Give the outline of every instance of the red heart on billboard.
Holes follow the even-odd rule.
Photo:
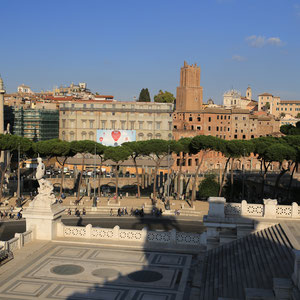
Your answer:
[[[112,139],[113,137],[114,141],[118,141],[119,137],[120,139],[121,133],[120,131],[112,131],[111,136],[112,134]]]
[[[99,139],[101,143],[103,141],[103,137],[101,137]]]

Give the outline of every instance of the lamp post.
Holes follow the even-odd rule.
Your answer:
[[[170,182],[170,177],[169,173],[170,169],[169,162],[170,158],[169,160],[170,149],[170,145],[168,145],[168,167],[167,182],[168,180],[167,185],[167,196],[168,202],[167,202],[169,205],[169,198],[170,194],[169,196],[170,187],[170,183],[169,180]]]
[[[245,156],[245,149],[243,149],[244,153],[242,154],[244,154],[242,168],[242,200],[244,200],[245,184],[245,170],[244,166]]]
[[[96,145],[95,143],[95,148],[94,163],[94,199],[96,196]]]

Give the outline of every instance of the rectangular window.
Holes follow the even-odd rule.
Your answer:
[[[90,126],[90,129],[93,129],[94,127],[94,120],[90,120],[89,122]]]
[[[143,121],[139,121],[139,130],[142,130],[143,128]]]
[[[156,130],[160,130],[161,126],[161,122],[156,122]]]
[[[152,130],[152,122],[150,120],[148,123],[148,130]],[[174,125],[174,127],[175,127],[175,126]]]
[[[210,118],[209,116],[208,121],[211,122],[211,117]]]
[[[86,128],[86,120],[82,120],[82,128]]]
[[[134,130],[135,128],[134,129],[135,125],[134,127],[135,121],[130,121],[130,130]]]
[[[102,120],[101,123],[101,128],[104,129],[106,128],[106,121]]]
[[[117,121],[113,120],[111,122],[111,129],[115,130],[116,128],[116,122]]]
[[[125,130],[126,121],[121,121],[121,129],[124,130]]]
[[[65,128],[66,124],[66,120],[62,120],[62,128]]]

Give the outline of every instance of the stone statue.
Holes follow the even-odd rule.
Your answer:
[[[8,123],[7,126],[6,130],[4,134],[11,134],[10,131],[10,123]]]
[[[56,198],[53,192],[53,185],[49,181],[44,178],[45,172],[45,166],[40,157],[37,158],[38,164],[36,172],[36,178],[38,181],[40,187],[38,189],[38,193],[37,195],[30,204],[29,206],[32,207],[37,207],[44,208],[49,207],[56,202]]]

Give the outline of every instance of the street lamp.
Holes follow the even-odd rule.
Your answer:
[[[243,149],[244,154],[242,168],[242,200],[244,200],[245,184],[245,169],[244,165],[245,161],[245,149]]]
[[[167,181],[167,204],[169,207],[170,200],[169,202],[170,183],[170,174],[169,176],[170,167],[169,163],[170,159],[170,145],[168,145],[168,166]]]
[[[94,163],[94,199],[96,196],[96,145],[95,143],[95,148]]]

